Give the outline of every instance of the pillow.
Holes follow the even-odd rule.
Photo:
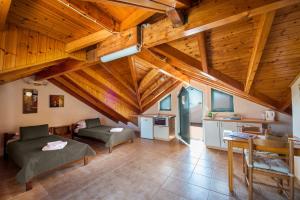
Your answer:
[[[77,125],[75,129],[74,130],[75,133],[78,133],[80,129],[83,129],[87,127],[86,124],[87,123],[83,120],[76,123],[76,125]]]
[[[101,124],[100,123],[100,119],[99,118],[95,118],[93,119],[89,119],[85,120],[86,124],[86,127],[89,128],[99,127]]]
[[[20,140],[22,141],[34,139],[44,137],[49,135],[48,128],[48,124],[44,124],[46,125],[31,126],[25,127],[20,127]]]

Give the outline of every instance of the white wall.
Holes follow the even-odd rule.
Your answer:
[[[241,114],[244,118],[255,118],[262,119],[263,117],[262,115],[264,111],[269,109],[265,107],[252,102],[241,98],[234,95],[234,109],[235,113]],[[203,116],[207,116],[208,112],[210,111],[211,105],[211,87],[208,86],[195,81],[191,81],[191,86],[203,92]],[[292,134],[292,117],[288,115],[276,112],[276,118],[282,123],[277,125],[272,125],[271,128],[273,132],[279,132]],[[143,113],[145,114],[155,114],[160,113],[175,114],[178,116],[178,101],[177,97],[181,89],[182,85],[180,85],[171,92],[172,96],[172,110],[167,112],[159,112],[159,103],[157,103]],[[179,131],[179,122],[176,116],[176,133],[180,132]],[[218,113],[218,116],[227,116],[233,113]]]
[[[56,126],[69,125],[83,119],[98,117],[102,118],[101,119],[101,123],[107,125],[116,126],[117,124],[93,109],[75,98],[54,85],[50,83],[46,86],[38,86],[38,87],[26,84],[21,80],[20,80],[6,84],[0,86],[0,140],[1,155],[2,151],[3,138],[2,135],[5,132],[17,132],[20,126],[26,126],[44,124],[49,124],[49,126]],[[32,114],[23,114],[22,105],[23,107],[22,97],[23,99],[23,89],[38,89],[38,113]],[[64,95],[65,105],[61,108],[49,108],[49,94],[54,95]]]
[[[292,100],[293,118],[293,135],[299,138],[300,138],[300,99],[300,76],[292,86],[291,88],[292,92]],[[296,157],[295,160],[295,169],[297,178],[300,179],[300,157]]]

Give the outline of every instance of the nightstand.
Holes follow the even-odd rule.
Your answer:
[[[3,155],[4,160],[7,160],[8,159],[7,148],[7,144],[9,140],[13,139],[16,135],[15,133],[4,133],[4,142],[3,149],[4,157]]]
[[[71,135],[71,130],[70,126],[60,126],[58,127],[50,127],[49,130],[52,134],[61,136],[67,138],[71,138],[72,134]]]

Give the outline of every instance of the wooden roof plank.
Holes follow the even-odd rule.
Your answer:
[[[257,32],[253,49],[248,68],[246,81],[245,88],[245,92],[249,93],[253,82],[264,50],[272,25],[275,14],[275,11],[271,11],[262,15],[260,21]]]

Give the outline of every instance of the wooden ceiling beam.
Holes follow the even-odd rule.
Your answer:
[[[160,58],[149,50],[148,49],[144,49],[139,53],[137,55],[138,57],[149,63],[152,68],[155,68],[159,70],[160,72],[172,77],[186,84],[189,84],[190,80],[189,77],[188,77],[177,70],[174,67],[160,59]]]
[[[163,44],[156,47],[150,49],[162,55],[167,57],[167,62],[171,65],[175,66],[179,69],[186,71],[187,74],[192,74],[201,77],[210,77],[215,78],[215,79],[220,81],[229,86],[234,87],[240,90],[243,90],[243,85],[239,82],[216,70],[212,68],[209,68],[209,70],[207,74],[199,70],[199,68],[202,69],[202,63],[194,58],[190,56],[189,56],[182,52],[171,46],[166,44]]]
[[[134,112],[140,112],[139,107],[131,98],[126,95],[125,91],[121,91],[121,90],[114,86],[114,84],[111,84],[101,76],[102,75],[90,69],[87,69],[75,72],[83,78],[92,83],[97,87],[99,87],[107,91],[108,93],[113,95],[117,97],[121,100],[125,102]]]
[[[57,65],[52,66],[42,71],[35,74],[35,80],[39,81],[40,80],[48,79],[63,75],[63,74],[78,70],[98,64],[96,63],[88,63],[80,61],[74,60],[68,60],[64,62]]]
[[[165,90],[161,91],[154,95],[154,96],[155,97],[148,102],[144,104],[146,105],[143,105],[143,112],[144,112],[156,103],[162,98],[166,95],[172,91],[179,85],[180,85],[181,82],[179,81],[175,81]]]
[[[201,57],[202,69],[203,72],[208,73],[208,62],[206,46],[205,36],[205,32],[200,32],[197,36],[197,40],[199,49],[200,57]]]
[[[246,80],[245,89],[244,89],[246,93],[249,93],[255,77],[265,46],[267,42],[268,37],[271,30],[272,25],[275,14],[275,11],[271,11],[262,15],[259,23],[255,40],[248,68]]]
[[[11,0],[0,0],[0,31],[4,30],[5,25],[7,17],[11,3]]]
[[[276,1],[268,0],[264,1],[258,0],[252,0],[244,2],[243,6],[231,6],[236,4],[240,4],[242,2],[235,0],[230,0],[226,1],[212,1],[208,2],[204,5],[198,6],[190,9],[188,16],[188,22],[183,26],[179,28],[173,28],[171,22],[168,20],[162,20],[148,27],[143,30],[143,43],[145,48],[148,48],[172,41],[178,39],[197,34],[201,32],[222,26],[245,19],[250,18],[285,7],[300,3],[300,0],[284,0]],[[225,12],[215,12],[218,8],[223,10]],[[209,18],[206,16],[211,16]]]
[[[65,51],[69,53],[79,50],[84,48],[98,43],[105,40],[106,39],[110,36],[112,35],[112,33],[104,29],[97,32],[93,33],[89,35],[78,39],[70,42],[66,44]]]
[[[148,26],[143,29],[143,47],[148,48],[152,47],[175,40],[198,34],[201,32],[222,26],[245,19],[261,15],[265,13],[296,4],[300,4],[300,0],[278,0],[280,1],[267,0],[263,1],[259,0],[250,0],[244,3],[243,6],[231,6],[236,4],[240,4],[241,2],[237,0],[229,0],[227,1],[209,1],[204,4],[206,5],[197,6],[190,9],[188,16],[188,22],[183,26],[179,28],[174,28],[170,20],[164,19]],[[115,41],[119,41],[124,33],[123,32],[114,35],[101,42],[107,44],[104,46],[100,46],[96,49],[101,52],[113,52],[128,47],[128,44],[124,42],[120,42],[118,46]],[[127,30],[127,32],[135,32],[134,28],[132,28]],[[215,12],[216,9],[221,9],[225,12]]]
[[[191,1],[189,0],[180,0],[176,1],[170,0],[84,0],[82,1],[96,2],[113,5],[120,6],[120,5],[133,7],[141,9],[145,9],[145,10],[154,12],[163,13],[172,8],[187,8],[191,6]]]
[[[127,88],[129,92],[135,96],[136,96],[136,91],[134,90],[133,89],[123,78],[119,73],[110,66],[110,63],[105,63],[107,64],[101,63],[100,64],[114,79],[119,82],[126,88]]]
[[[171,80],[174,78],[168,77],[165,75],[161,75],[159,79],[150,86],[149,87],[148,89],[143,92],[145,93],[142,93],[141,100],[142,102],[145,101],[146,98],[153,93],[159,88],[163,87],[166,82]]]
[[[149,85],[154,78],[155,77],[159,74],[159,71],[156,69],[152,69],[144,76],[139,85],[139,91],[142,93]]]
[[[110,32],[116,32],[120,31],[119,24],[113,17],[108,15],[104,12],[100,10],[100,9],[89,2],[80,1],[76,0],[57,0],[61,3],[67,7],[85,17],[91,21],[97,24],[102,28]]]
[[[103,105],[100,101],[92,96],[91,95],[75,85],[71,80],[66,77],[62,76],[63,77],[58,77],[48,80],[52,83],[76,98],[105,116],[116,122],[118,122],[121,120],[116,116],[110,111],[109,111],[107,106]]]
[[[130,56],[128,58],[128,62],[129,66],[132,79],[133,83],[136,93],[137,100],[139,105],[140,111],[142,110],[141,104],[141,100],[139,88],[138,86],[137,75],[135,63],[134,57]]]
[[[148,11],[137,9],[132,13],[124,20],[122,21],[120,26],[120,30],[123,31],[136,26],[140,24],[147,19],[155,14],[155,12]]]

